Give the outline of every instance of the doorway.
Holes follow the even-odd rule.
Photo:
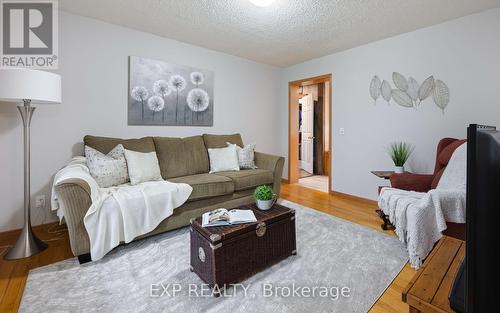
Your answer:
[[[309,188],[328,193],[331,189],[331,173],[330,169],[331,155],[331,74],[289,82],[289,152],[288,173],[289,183],[297,183]]]

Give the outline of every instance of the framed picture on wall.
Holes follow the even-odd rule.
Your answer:
[[[140,57],[129,56],[129,84],[128,107],[128,125],[154,125],[177,126],[213,126],[213,113],[214,75],[212,71],[200,69]]]

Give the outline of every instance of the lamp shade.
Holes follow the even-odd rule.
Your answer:
[[[0,69],[0,101],[13,102],[19,102],[26,99],[36,103],[61,103],[61,76],[57,74],[43,71],[24,68],[8,68],[6,69]]]

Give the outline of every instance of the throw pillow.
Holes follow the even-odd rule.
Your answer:
[[[124,152],[125,150],[123,145],[119,144],[106,155],[88,146],[85,146],[85,152],[86,162],[91,175],[96,181],[99,186],[103,188],[114,186],[126,183],[129,181],[129,177],[128,173],[127,164]]]
[[[209,148],[208,151],[210,163],[210,173],[225,171],[238,171],[240,170],[238,162],[238,158],[236,148],[235,146],[229,146],[225,148],[215,148],[213,149]]]
[[[255,165],[254,158],[254,152],[256,144],[250,144],[243,147],[243,148],[235,144],[232,144],[228,142],[227,143],[228,146],[235,146],[237,152],[238,160],[239,165],[240,169],[255,169],[258,167]]]
[[[125,155],[127,162],[131,185],[136,185],[143,182],[154,181],[162,180],[159,164],[156,152],[145,153],[133,151],[125,149]]]

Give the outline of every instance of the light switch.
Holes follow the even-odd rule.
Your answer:
[[[339,134],[342,135],[346,134],[345,133],[345,129],[344,128],[340,128],[339,130]]]

